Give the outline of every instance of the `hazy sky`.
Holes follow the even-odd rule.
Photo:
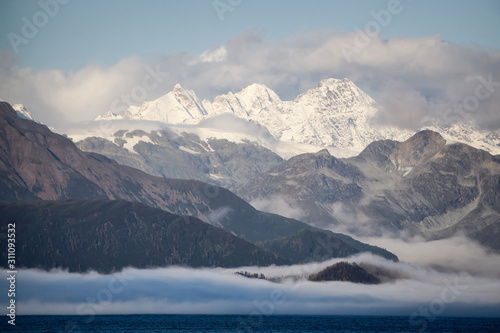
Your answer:
[[[440,113],[439,120],[473,118],[484,128],[500,128],[500,117],[497,111],[499,88],[493,84],[493,91],[476,106],[472,98],[481,77],[490,82],[500,82],[500,2],[493,0],[466,1],[454,0],[430,1],[392,0],[382,1],[200,0],[60,0],[16,1],[0,0],[0,98],[13,103],[22,103],[41,121],[51,124],[59,122],[89,120],[109,110],[111,102],[140,84],[150,68],[164,73],[157,87],[134,104],[159,97],[172,89],[176,82],[196,92],[200,98],[213,98],[216,94],[237,91],[254,82],[265,83],[284,99],[289,99],[316,85],[318,80],[330,77],[348,77],[383,105],[391,122],[402,127],[411,127]],[[447,109],[464,102],[471,103],[469,112],[451,116]]]

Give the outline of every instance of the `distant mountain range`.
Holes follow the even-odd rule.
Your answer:
[[[500,134],[496,131],[479,130],[471,124],[434,124],[415,134],[410,131],[378,126],[373,121],[380,109],[376,102],[347,79],[328,79],[290,101],[283,101],[269,88],[259,84],[252,85],[237,93],[218,96],[212,101],[199,101],[193,91],[188,91],[177,85],[173,91],[160,98],[137,107],[131,107],[121,115],[108,115],[98,119],[158,120],[169,124],[167,129],[161,130],[163,142],[146,133],[152,140],[128,148],[128,153],[135,152],[135,158],[119,157],[120,163],[129,164],[134,160],[145,159],[139,167],[160,176],[166,176],[173,171],[162,157],[160,147],[169,141],[171,156],[182,162],[189,153],[191,159],[213,161],[212,156],[224,156],[225,172],[210,170],[210,162],[192,163],[205,169],[175,174],[180,178],[194,178],[230,188],[249,202],[270,202],[265,209],[282,213],[283,207],[272,209],[273,202],[285,202],[305,221],[316,226],[331,228],[339,227],[359,235],[380,234],[385,231],[404,231],[433,238],[448,237],[459,231],[486,242],[492,237],[481,229],[496,230],[493,226],[500,221],[497,197],[499,190],[498,154],[500,154]],[[208,141],[217,142],[217,132],[207,125],[208,120],[219,121],[223,115],[231,115],[238,119],[260,126],[264,130],[256,137],[248,133],[233,137],[229,130],[220,133],[220,137],[228,138],[224,145],[207,145]],[[83,150],[97,151],[109,156],[111,147],[119,143],[115,134],[115,144],[108,142],[108,148],[96,149],[103,142],[103,138],[88,138],[78,143]],[[231,142],[235,152],[247,151],[245,156],[227,153]],[[125,131],[131,137],[135,137],[132,131]],[[270,139],[263,133],[269,133]]]
[[[462,232],[495,251],[500,251],[500,154],[500,133],[480,130],[469,124],[436,125],[417,133],[373,124],[380,107],[349,80],[328,79],[291,101],[283,101],[269,88],[255,83],[239,92],[216,97],[213,102],[199,100],[194,93],[178,85],[165,96],[137,107],[132,106],[121,115],[109,114],[65,132],[74,142],[36,122],[21,104],[14,110],[8,103],[0,102],[0,203],[0,212],[23,225],[26,241],[51,249],[44,257],[25,249],[27,267],[61,267],[79,271],[94,269],[109,272],[131,265],[137,267],[170,265],[215,266],[262,265],[300,263],[347,256],[366,251],[397,261],[395,255],[383,249],[359,242],[348,236],[322,229],[345,231],[357,236],[398,235],[421,235],[429,239],[446,238]],[[135,233],[146,243],[151,260],[141,263],[123,247]],[[79,257],[88,252],[108,251],[102,262],[83,261],[75,266],[61,248]],[[92,225],[89,236],[98,239],[97,245],[74,233]],[[42,240],[41,229],[59,236]],[[253,207],[265,207],[266,213]],[[138,242],[128,244],[134,249]]]
[[[197,181],[159,178],[117,163],[99,154],[82,152],[68,139],[52,132],[45,126],[18,116],[8,103],[0,102],[0,202],[4,202],[0,209],[3,213],[2,230],[9,223],[20,223],[23,227],[22,239],[37,246],[18,250],[25,255],[25,265],[29,267],[59,267],[83,270],[91,268],[106,271],[111,271],[127,266],[182,264],[201,266],[225,266],[301,262],[299,257],[292,258],[251,246],[246,243],[277,241],[306,229],[325,234],[335,243],[338,237],[355,253],[367,251],[395,260],[396,256],[385,250],[355,241],[349,237],[320,230],[299,221],[273,214],[258,211],[228,190]],[[123,248],[123,244],[131,242],[131,248],[139,247],[139,240],[133,241],[136,234],[144,243],[144,251],[151,253],[151,258],[141,264],[124,254],[117,255]],[[104,262],[96,262],[82,257],[89,251],[95,253],[105,249],[118,257],[115,264],[110,256],[103,257]],[[182,224],[179,216],[164,214],[160,209],[178,215],[191,215],[207,223],[201,228],[199,223]],[[202,248],[207,247],[205,254],[200,255],[200,247],[189,247],[190,242],[201,242]],[[169,243],[162,243],[160,235],[173,235]],[[244,242],[234,241],[235,237],[243,238]],[[202,239],[205,234],[211,235],[209,239]],[[235,251],[240,252],[241,257],[235,257]],[[123,200],[127,201],[109,202],[105,200]],[[175,250],[179,252],[177,256],[171,257]],[[129,204],[136,201],[145,205]],[[151,220],[145,219],[144,215],[151,216]],[[336,253],[330,253],[329,257],[335,257]],[[150,232],[160,234],[147,236]],[[146,206],[159,209],[149,210]],[[102,245],[96,247],[94,241]],[[325,246],[318,242],[317,247]],[[62,253],[63,248],[70,252]]]
[[[385,140],[406,141],[416,132],[376,124],[375,118],[381,110],[376,102],[348,79],[328,79],[320,82],[316,88],[307,91],[290,101],[283,101],[269,88],[260,84],[253,84],[239,92],[218,96],[211,102],[207,100],[200,101],[194,92],[177,85],[174,90],[154,101],[146,102],[139,106],[131,106],[121,115],[110,113],[98,117],[96,121],[85,124],[83,128],[68,129],[66,133],[82,150],[102,154],[116,160],[121,163],[160,177],[188,179],[195,179],[234,190],[260,174],[275,167],[284,160],[303,153],[314,153],[324,148],[337,157],[350,157],[358,155],[371,142]],[[500,155],[500,133],[481,130],[470,124],[458,124],[437,124],[423,128],[439,132],[449,142],[460,142]]]
[[[238,194],[249,201],[257,199],[272,201],[277,197],[285,199],[293,207],[303,212],[302,219],[310,224],[325,227],[339,227],[359,235],[373,235],[403,231],[412,234],[422,234],[431,238],[449,237],[460,231],[473,237],[486,236],[481,230],[487,228],[498,237],[498,228],[491,227],[500,222],[500,158],[461,143],[448,144],[439,133],[427,130],[418,133],[404,142],[388,140],[373,142],[358,156],[345,159],[337,159],[324,150],[314,154],[305,154],[294,157],[254,179],[237,190]],[[494,247],[499,250],[498,243]]]

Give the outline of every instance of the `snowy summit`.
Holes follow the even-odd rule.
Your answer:
[[[316,88],[310,89],[289,101],[284,101],[270,88],[262,84],[253,84],[237,92],[216,96],[212,102],[206,100],[200,101],[193,90],[188,90],[177,84],[172,91],[155,100],[146,102],[139,106],[130,106],[121,116],[108,111],[106,115],[97,117],[96,120],[126,119],[158,121],[173,125],[184,124],[195,125],[206,119],[225,114],[230,114],[266,128],[273,137],[283,142],[288,142],[335,148],[359,154],[368,144],[374,141],[387,139],[404,141],[416,132],[408,130],[374,124],[372,120],[379,111],[379,107],[375,101],[347,78],[341,79],[330,78],[320,81]],[[469,124],[461,124],[459,132],[456,125],[437,125],[424,128],[439,131],[446,140],[464,142],[477,148],[488,150],[494,154],[500,153],[500,148],[495,143],[500,134],[482,131]]]

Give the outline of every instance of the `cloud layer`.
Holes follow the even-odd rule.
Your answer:
[[[500,102],[500,65],[500,50],[482,49],[448,43],[437,36],[422,38],[394,38],[386,41],[375,35],[360,47],[356,45],[357,32],[343,33],[328,31],[313,31],[296,35],[280,41],[268,41],[259,32],[250,30],[229,40],[225,45],[217,45],[200,55],[180,54],[159,56],[155,62],[147,63],[137,58],[128,58],[107,69],[91,65],[75,73],[55,69],[43,71],[15,67],[15,58],[10,54],[1,54],[0,69],[2,98],[13,103],[24,103],[38,119],[51,125],[61,119],[68,121],[90,120],[106,111],[123,109],[129,103],[137,105],[165,94],[177,83],[195,91],[201,98],[211,99],[218,94],[239,90],[252,83],[263,83],[273,89],[284,99],[290,99],[302,92],[315,86],[320,79],[331,77],[339,78],[348,77],[375,98],[383,108],[379,121],[409,128],[416,128],[429,121],[460,121],[466,118],[474,119],[483,128],[500,129],[500,114],[497,107]],[[345,45],[350,45],[350,51],[346,56]]]
[[[60,271],[43,272],[36,270],[20,270],[18,276],[16,298],[19,314],[56,314],[79,315],[91,317],[100,314],[158,313],[163,314],[256,314],[269,315],[273,314],[384,315],[394,315],[409,316],[420,308],[439,303],[440,310],[435,310],[435,315],[497,315],[500,308],[500,272],[497,265],[483,273],[477,270],[470,273],[465,270],[456,270],[453,265],[434,268],[428,265],[402,263],[395,263],[370,254],[361,254],[347,260],[374,265],[401,278],[378,285],[363,285],[346,282],[310,282],[306,280],[307,276],[343,259],[338,259],[304,265],[277,267],[246,267],[235,269],[194,269],[179,267],[142,270],[130,268],[112,275],[102,275],[95,273],[79,274]],[[296,277],[280,283],[244,278],[233,273],[240,270],[262,273],[269,277]],[[7,288],[6,280],[2,279],[2,288]],[[423,252],[423,257],[430,258],[429,252]],[[459,248],[457,257],[462,253]]]

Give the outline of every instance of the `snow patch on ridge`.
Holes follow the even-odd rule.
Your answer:
[[[123,139],[127,141],[123,144],[124,149],[125,148],[132,153],[137,154],[139,154],[134,150],[135,144],[136,146],[139,142],[152,143],[151,139],[147,136],[135,136],[131,137],[124,137]]]
[[[12,107],[16,112],[19,117],[37,122],[38,123],[25,107],[21,104],[14,104]]]

